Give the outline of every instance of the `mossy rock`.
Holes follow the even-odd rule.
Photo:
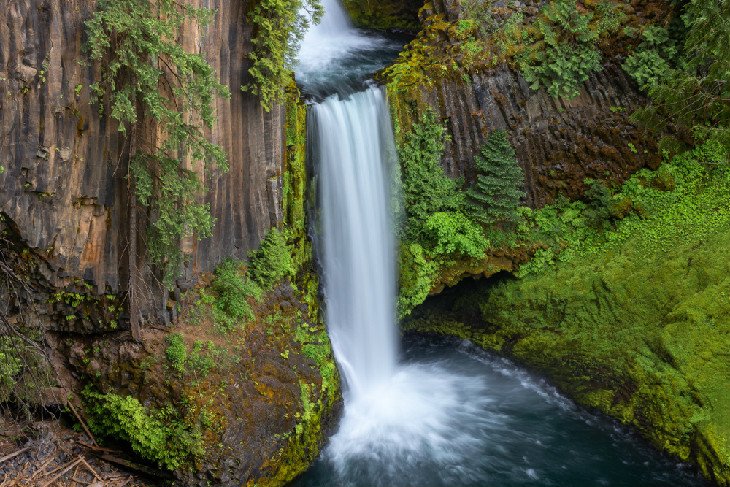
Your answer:
[[[682,460],[694,462],[706,477],[723,486],[730,485],[730,279],[730,193],[730,176],[726,169],[709,170],[694,183],[687,185],[673,202],[658,204],[647,214],[619,224],[613,234],[619,236],[523,277],[501,279],[495,283],[467,284],[415,310],[407,329],[464,337],[487,349],[500,351],[548,377],[556,386],[584,406],[600,410],[637,429],[657,447]]]
[[[357,27],[391,31],[396,30],[415,32],[419,29],[418,12],[424,3],[419,0],[387,0],[383,1],[369,0],[343,0],[343,5],[347,11],[352,21]]]

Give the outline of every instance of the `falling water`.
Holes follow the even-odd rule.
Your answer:
[[[326,316],[333,346],[351,394],[359,396],[391,377],[395,371],[397,350],[396,343],[394,302],[395,290],[395,244],[393,227],[391,221],[389,181],[395,151],[389,115],[382,91],[374,87],[343,100],[336,95],[312,107],[310,121],[314,157],[318,162],[321,189],[322,245],[325,274]]]
[[[349,60],[354,58],[359,66],[353,69],[359,77],[364,52],[370,67],[382,63],[377,46],[388,45],[385,39],[366,36],[343,20],[336,1],[325,2],[326,12],[335,13],[334,20],[325,16],[322,26],[313,30],[303,43],[297,75],[305,90],[335,92],[310,107],[308,122],[310,153],[318,173],[320,220],[319,236],[324,275],[327,323],[335,355],[345,380],[345,413],[337,433],[331,439],[325,455],[338,471],[343,484],[352,471],[374,470],[365,476],[372,483],[373,474],[386,482],[404,475],[416,464],[422,464],[443,479],[462,479],[461,473],[449,471],[449,466],[459,464],[465,456],[478,454],[480,442],[464,425],[473,426],[494,420],[493,416],[475,417],[487,400],[483,379],[451,372],[436,364],[399,364],[395,310],[396,293],[395,242],[391,205],[394,168],[397,164],[390,114],[383,89],[370,85],[357,92],[352,78],[342,78],[342,71],[354,72]],[[327,65],[325,72],[312,71],[314,65]],[[316,51],[317,60],[308,59]]]

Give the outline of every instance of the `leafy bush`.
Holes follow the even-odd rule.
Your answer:
[[[438,268],[437,263],[429,259],[424,249],[418,243],[409,243],[401,246],[399,254],[399,291],[397,307],[399,319],[404,317],[416,306],[424,302],[430,291],[433,280],[436,276]]]
[[[642,90],[647,91],[656,86],[665,82],[670,72],[670,66],[669,61],[673,59],[677,52],[674,43],[670,38],[668,30],[657,26],[649,26],[642,34],[643,40],[636,50],[628,57],[623,65],[624,70],[636,81]]]
[[[516,159],[515,152],[510,143],[504,130],[496,130],[490,134],[480,152],[475,159],[475,164],[477,172],[477,180],[467,193],[467,207],[471,218],[486,225],[494,225],[505,228],[514,226],[518,218],[518,209],[521,199],[524,195],[524,174]]]
[[[197,457],[203,454],[201,434],[186,426],[178,418],[172,407],[157,410],[145,408],[137,399],[131,396],[122,396],[111,393],[103,394],[87,387],[82,394],[85,401],[90,427],[96,435],[129,442],[133,450],[144,458],[155,462],[161,467],[171,470],[175,470],[189,464]]]
[[[179,247],[180,238],[193,236],[203,238],[210,235],[213,223],[208,205],[199,201],[203,185],[196,172],[186,167],[180,162],[189,156],[193,163],[207,168],[212,164],[221,169],[227,169],[227,159],[222,149],[208,140],[204,131],[214,122],[213,103],[216,96],[229,96],[227,88],[218,82],[215,72],[200,54],[186,52],[177,39],[184,22],[192,20],[204,25],[210,20],[211,10],[181,4],[174,0],[99,0],[94,16],[86,23],[90,60],[104,63],[99,80],[90,86],[93,98],[102,109],[106,102],[110,108],[110,116],[119,123],[119,130],[125,134],[140,120],[151,118],[162,133],[160,145],[150,151],[144,150],[133,135],[130,139],[132,154],[130,169],[136,196],[142,205],[149,207],[152,217],[148,246],[152,260],[164,267],[166,284],[170,286],[179,272],[183,257]]]
[[[251,66],[248,71],[253,81],[243,86],[241,90],[258,95],[265,110],[269,111],[274,103],[283,101],[285,88],[291,77],[291,69],[294,64],[299,44],[311,22],[318,23],[324,10],[318,0],[259,0],[247,16],[248,21],[253,25],[254,32],[251,41],[253,48],[249,56]]]
[[[210,341],[206,343],[196,339],[188,356],[187,365],[187,369],[199,377],[205,377],[209,374],[211,370],[215,368],[224,351],[218,348]]]
[[[398,154],[402,170],[402,187],[406,217],[404,233],[407,239],[416,240],[423,236],[424,226],[429,217],[436,212],[457,211],[463,206],[464,196],[458,187],[457,183],[446,175],[440,163],[444,151],[445,127],[438,121],[434,112],[429,110],[424,112],[419,122],[413,124],[410,131],[404,134],[403,141],[398,147]]]
[[[16,384],[17,376],[22,369],[22,363],[16,352],[16,345],[11,338],[2,336],[0,339],[0,402],[4,402],[9,399]]]
[[[245,276],[242,271],[239,263],[229,259],[220,264],[215,272],[215,277],[211,284],[211,290],[216,294],[212,300],[212,309],[213,319],[219,330],[225,333],[229,332],[242,323],[253,319],[254,313],[248,301],[249,296],[259,301],[262,292],[258,285]]]
[[[206,343],[197,339],[189,351],[181,334],[175,333],[167,337],[168,346],[165,351],[166,357],[172,369],[179,374],[192,374],[197,378],[203,378],[207,376],[214,367],[220,363],[216,361],[223,357],[225,351],[216,347],[210,340]]]
[[[597,47],[597,42],[604,29],[610,27],[612,23],[600,22],[592,22],[595,15],[591,12],[582,13],[578,10],[576,0],[557,0],[549,3],[541,10],[541,15],[536,22],[536,27],[539,33],[535,42],[529,45],[517,58],[520,69],[531,88],[536,90],[541,86],[547,87],[549,93],[555,98],[562,97],[572,98],[578,95],[580,85],[586,81],[591,73],[601,71],[601,55]]]
[[[283,232],[276,228],[272,228],[267,234],[257,250],[253,251],[248,255],[250,260],[248,271],[250,278],[263,289],[267,290],[271,289],[282,279],[289,276],[293,276],[295,272],[294,262],[285,236]]]
[[[436,212],[428,218],[425,224],[428,239],[431,243],[432,253],[436,255],[448,255],[472,257],[477,258],[482,257],[489,244],[484,236],[481,228],[460,212]]]
[[[594,228],[603,228],[610,222],[612,214],[611,210],[613,201],[613,196],[609,188],[601,181],[596,181],[588,178],[585,183],[589,186],[584,195],[584,199],[587,203],[584,211],[584,215],[587,223]]]
[[[171,368],[181,374],[185,372],[185,366],[187,359],[187,349],[181,334],[177,333],[167,336],[168,347],[166,349],[165,354],[167,359],[170,364]]]

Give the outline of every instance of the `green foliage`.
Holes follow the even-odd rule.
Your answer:
[[[17,353],[16,347],[17,345],[11,337],[4,336],[0,336],[0,403],[8,401],[15,387],[18,376],[22,369],[22,362]]]
[[[691,0],[686,3],[682,17],[684,28],[684,38],[675,68],[667,71],[661,82],[650,86],[649,93],[652,103],[649,107],[638,112],[636,118],[651,126],[662,129],[667,125],[678,125],[691,133],[697,141],[715,139],[730,147],[730,82],[730,43],[728,39],[730,35],[730,3],[726,0]]]
[[[202,378],[206,377],[220,362],[224,355],[225,351],[215,346],[211,341],[206,342],[195,340],[188,356],[187,369],[197,377]]]
[[[132,396],[122,396],[111,393],[103,394],[88,387],[81,393],[85,401],[89,422],[89,426],[96,435],[128,442],[136,453],[146,459],[153,461],[163,468],[174,470],[191,465],[194,460],[203,454],[202,441],[200,433],[191,429],[178,419],[175,411],[171,406],[161,409],[148,409]]]
[[[482,257],[489,244],[484,235],[480,226],[474,223],[461,212],[437,212],[429,216],[425,224],[426,238],[431,244],[432,253],[436,255],[447,255],[471,257],[477,258]]]
[[[251,41],[253,48],[249,56],[251,66],[248,71],[253,81],[241,87],[245,91],[258,95],[265,110],[269,112],[273,104],[284,100],[284,89],[289,83],[299,44],[311,22],[317,23],[324,11],[318,0],[258,0],[247,16],[254,30]],[[303,8],[307,13],[302,13]]]
[[[105,63],[99,80],[89,87],[102,108],[108,107],[110,116],[119,123],[119,130],[126,134],[131,130],[132,156],[130,171],[137,198],[142,205],[149,207],[152,218],[148,245],[152,260],[165,267],[165,282],[169,287],[180,270],[182,256],[179,246],[180,239],[194,236],[209,237],[213,224],[208,205],[199,202],[199,197],[203,189],[197,169],[205,169],[214,163],[221,171],[227,168],[226,157],[222,149],[207,139],[204,129],[212,127],[214,119],[213,104],[216,96],[228,96],[228,89],[218,82],[211,66],[198,54],[186,52],[176,40],[184,23],[191,19],[203,25],[209,21],[210,10],[182,4],[174,0],[100,0],[93,17],[86,23],[90,60]],[[135,125],[143,119],[153,120],[162,134],[161,141],[151,148],[139,143]]]
[[[285,234],[277,228],[272,228],[267,234],[261,243],[258,249],[250,252],[249,257],[250,262],[248,270],[250,278],[264,290],[272,289],[280,280],[286,277],[293,277],[295,270],[291,252],[288,246]]]
[[[493,4],[493,0],[464,0],[460,2],[464,17],[477,25],[478,32],[481,37],[485,38],[495,33],[498,28],[498,23],[492,14]]]
[[[398,30],[417,31],[419,27],[417,11],[423,4],[417,0],[387,0],[382,2],[355,0],[343,0],[342,4],[355,26],[362,28],[388,30]]]
[[[468,191],[467,207],[471,218],[486,225],[508,228],[513,226],[518,218],[518,209],[521,198],[524,197],[524,174],[516,159],[515,153],[504,130],[495,130],[490,134],[480,152],[475,159],[477,174],[476,182]]]
[[[636,239],[639,232],[654,231],[646,237],[645,246],[653,245],[664,248],[666,236],[679,225],[684,225],[686,232],[698,235],[714,230],[728,216],[723,201],[723,187],[728,184],[727,148],[715,141],[710,141],[667,162],[656,172],[642,170],[633,176],[614,194],[601,184],[592,182],[586,197],[587,202],[562,200],[526,215],[527,225],[522,226],[522,239],[542,243],[546,248],[539,251],[531,261],[521,267],[517,274],[522,276],[541,271],[546,267],[615,246],[629,239]],[[696,213],[703,207],[708,215],[688,220],[687,215]],[[645,223],[649,218],[656,223],[650,226]],[[705,210],[715,207],[719,210]],[[705,182],[711,176],[710,182]]]
[[[572,98],[578,95],[580,85],[586,81],[591,73],[601,70],[601,55],[597,47],[598,38],[615,24],[615,21],[603,22],[594,21],[594,12],[582,13],[578,10],[576,0],[557,0],[546,4],[536,22],[538,34],[534,40],[517,58],[520,69],[533,90],[543,86],[547,87],[549,93],[555,98],[562,97]]]
[[[466,194],[461,188],[461,182],[449,179],[441,165],[441,158],[444,150],[445,128],[437,119],[435,113],[429,110],[422,114],[420,120],[412,125],[410,131],[403,134],[403,141],[397,146],[401,168],[404,205],[404,218],[401,230],[400,275],[398,305],[399,318],[407,315],[413,307],[423,302],[442,268],[462,259],[477,259],[483,257],[490,244],[482,228],[466,215]]]
[[[420,323],[412,323],[410,329],[458,335],[512,357],[545,375],[579,403],[600,410],[634,426],[659,447],[685,460],[694,458],[705,472],[711,471],[721,479],[730,480],[730,397],[727,393],[727,360],[730,350],[730,263],[726,257],[730,252],[730,174],[726,148],[712,141],[667,161],[659,172],[641,171],[620,188],[616,196],[597,198],[613,204],[627,197],[645,210],[633,213],[605,229],[590,228],[586,215],[590,202],[565,202],[524,215],[540,227],[545,244],[552,234],[556,239],[541,256],[543,262],[517,279],[504,279],[473,292],[465,291],[453,309],[439,317],[432,308],[425,308]],[[485,322],[477,327],[452,322],[455,316],[471,316],[478,312]],[[707,442],[707,450],[699,451],[695,445]]]
[[[583,213],[587,224],[595,228],[601,229],[610,222],[612,213],[611,208],[613,200],[613,196],[609,188],[602,182],[589,179],[585,181],[588,187],[584,195],[584,199],[587,203]]]
[[[187,349],[181,334],[176,333],[168,336],[167,338],[168,346],[165,352],[166,357],[172,369],[179,373],[184,373],[185,369],[185,364],[187,360]]]
[[[656,26],[650,26],[642,33],[643,41],[633,53],[628,57],[623,65],[624,70],[636,81],[642,90],[647,91],[668,81],[667,77],[671,74],[670,62],[676,54],[676,49],[667,29]]]
[[[216,347],[212,342],[205,342],[198,340],[194,342],[192,347],[189,352],[183,337],[180,333],[175,333],[167,337],[168,346],[165,352],[166,356],[171,368],[180,375],[187,374],[192,374],[197,378],[204,378],[209,374],[212,369],[216,367],[224,357],[225,351]]]
[[[262,292],[258,285],[244,274],[239,263],[229,259],[220,264],[215,272],[215,277],[210,287],[214,294],[212,300],[212,313],[214,322],[221,332],[227,333],[255,317],[249,301],[249,297],[260,301]]]
[[[434,279],[438,270],[438,264],[428,258],[426,251],[417,243],[408,243],[401,246],[399,254],[399,291],[397,307],[399,319],[404,317],[416,306],[424,302],[428,296]]]
[[[408,239],[417,240],[424,235],[424,227],[429,217],[436,212],[457,211],[461,209],[464,199],[463,193],[458,189],[457,183],[446,175],[440,163],[444,151],[445,127],[438,121],[435,113],[430,110],[424,112],[419,122],[412,125],[411,130],[404,135],[402,143],[398,145],[398,154],[402,171],[402,187],[406,219],[404,234]]]

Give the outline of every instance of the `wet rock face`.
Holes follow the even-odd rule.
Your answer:
[[[600,73],[593,75],[584,85],[579,96],[572,100],[554,99],[543,89],[533,92],[520,75],[506,66],[473,75],[468,83],[461,80],[443,80],[436,83],[433,89],[423,95],[427,104],[439,108],[452,136],[447,144],[443,164],[450,176],[463,177],[469,182],[475,177],[473,161],[487,133],[498,128],[507,130],[526,178],[527,205],[538,207],[551,202],[561,193],[573,198],[580,196],[585,189],[584,180],[588,178],[618,183],[643,166],[656,167],[660,162],[655,140],[628,121],[628,115],[646,102],[618,65],[608,62]]]
[[[135,281],[141,290],[138,304],[140,313],[155,318],[162,313],[162,293],[148,267],[144,249],[146,216],[144,210],[137,209],[137,225],[130,224],[131,208],[127,187],[128,146],[114,122],[99,115],[98,108],[90,104],[88,87],[99,67],[84,65],[84,23],[92,15],[96,2],[83,0],[20,0],[7,2],[0,26],[0,167],[0,209],[20,230],[22,239],[45,256],[53,272],[51,283],[60,287],[80,278],[94,284],[97,293],[126,291],[132,265],[141,270]],[[187,49],[201,51],[233,94],[230,99],[216,101],[218,118],[210,137],[223,148],[229,156],[230,172],[215,175],[206,182],[215,225],[213,237],[185,248],[192,258],[185,279],[211,268],[227,255],[242,258],[259,243],[266,231],[281,218],[281,173],[284,113],[279,106],[266,114],[255,97],[242,93],[239,87],[247,80],[246,62],[251,28],[244,24],[246,2],[209,1],[196,0],[190,3],[216,10],[211,24],[203,29],[193,26],[186,28],[181,40]],[[128,252],[134,242],[137,250],[130,260]]]

